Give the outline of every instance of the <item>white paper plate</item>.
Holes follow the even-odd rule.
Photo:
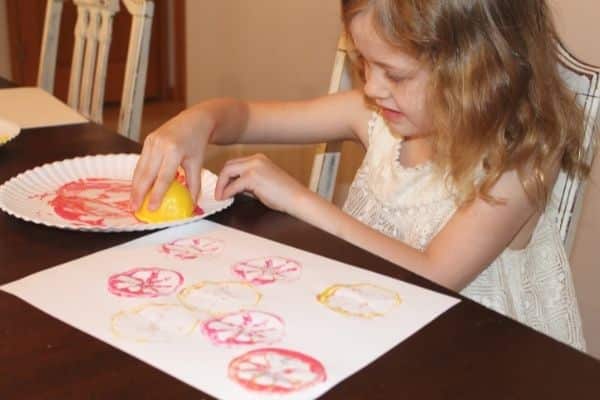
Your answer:
[[[219,211],[231,205],[233,199],[218,201],[213,197],[217,176],[207,170],[202,171],[202,192],[197,205],[203,211],[199,214],[187,219],[163,223],[149,224],[138,221],[128,209],[128,204],[133,172],[138,158],[138,154],[112,154],[81,157],[47,164],[27,171],[12,178],[0,187],[0,208],[9,214],[24,220],[49,226],[74,230],[107,232],[152,230],[192,222]]]
[[[21,129],[18,125],[10,121],[5,120],[0,118],[0,147],[4,145],[14,139],[20,133]]]

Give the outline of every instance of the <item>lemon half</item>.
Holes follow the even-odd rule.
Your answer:
[[[147,194],[139,210],[134,213],[135,217],[142,222],[151,223],[157,223],[173,221],[188,218],[193,215],[195,207],[189,190],[182,184],[178,181],[174,180],[169,187],[163,198],[159,208],[151,212],[148,208],[150,193]]]

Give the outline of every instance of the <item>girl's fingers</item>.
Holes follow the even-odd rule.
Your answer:
[[[238,160],[232,160],[233,162],[227,162],[218,177],[215,189],[215,197],[217,200],[221,200],[225,198],[223,192],[224,188],[233,180],[238,179],[248,168],[248,161],[242,161]]]
[[[198,199],[201,189],[201,162],[194,161],[188,160],[184,160],[182,166],[185,172],[186,182],[189,191],[195,204],[197,203]]]
[[[152,188],[148,205],[148,209],[152,211],[158,209],[166,192],[176,175],[177,169],[181,160],[178,158],[170,157],[172,158],[163,158],[157,177]]]
[[[150,190],[161,164],[161,158],[152,156],[152,145],[145,144],[143,148],[133,174],[132,189],[130,200],[130,206],[134,211],[139,209],[147,192]]]
[[[223,199],[232,197],[237,194],[242,192],[249,191],[251,192],[251,183],[249,177],[246,175],[240,175],[240,176],[229,181],[227,185],[223,189],[222,197]]]

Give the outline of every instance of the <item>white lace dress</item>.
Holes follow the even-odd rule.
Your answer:
[[[541,332],[581,350],[585,349],[580,318],[568,261],[556,226],[552,206],[548,208],[540,219],[528,246],[521,250],[507,249],[471,283],[461,293],[491,309],[513,318]],[[397,160],[401,140],[394,138],[382,118],[375,113],[369,124],[369,143],[367,152],[352,184],[343,210],[368,225],[389,236],[396,238],[417,249],[423,250],[434,236],[440,231],[456,210],[453,196],[444,183],[434,172],[431,162],[412,168],[403,167]]]

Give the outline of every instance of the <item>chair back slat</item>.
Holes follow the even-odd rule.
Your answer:
[[[51,93],[54,91],[54,80],[56,64],[59,34],[59,30],[62,14],[64,0],[49,0],[46,6],[46,10],[44,28],[42,42],[42,48],[40,58],[40,63],[37,80],[37,86]]]
[[[146,1],[132,0],[123,0],[124,4],[132,16],[132,24],[130,36],[122,97],[122,103],[119,115],[119,132],[127,132],[127,136],[134,140],[139,141],[139,136],[141,121],[141,114],[144,96],[151,32],[151,28],[154,11],[154,4]]]
[[[79,101],[80,85],[83,66],[83,57],[85,49],[85,45],[86,35],[89,18],[89,10],[81,5],[77,5],[77,18],[74,33],[74,47],[72,55],[71,69],[70,76],[68,96],[68,105],[74,109],[79,110]]]
[[[96,65],[97,50],[98,40],[97,33],[99,29],[100,14],[100,10],[90,7],[87,11],[87,24],[85,34],[85,47],[82,60],[83,66],[80,84],[78,109],[85,117],[91,118],[91,96],[93,88]]]
[[[104,101],[105,85],[107,74],[107,70],[112,34],[113,19],[116,11],[103,9],[100,12],[100,28],[98,34],[98,56],[95,73],[92,97],[91,110],[90,118],[94,121],[101,124],[103,118],[103,105]]]

